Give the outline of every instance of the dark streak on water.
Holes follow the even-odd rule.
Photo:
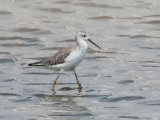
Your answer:
[[[1,15],[12,15],[12,12],[6,11],[2,11],[1,9],[0,14]]]
[[[69,98],[67,97],[78,98],[76,97],[85,98],[95,98],[99,97],[97,98],[102,97],[108,97],[112,95],[53,95],[39,94],[35,94],[34,96],[42,98],[47,97],[52,97],[50,98],[54,97],[59,98],[64,98],[62,97],[67,98],[65,97]]]
[[[66,13],[69,14],[67,13],[72,13],[72,11],[63,11],[62,9],[58,8],[36,8],[39,10],[43,12],[47,12],[56,13]]]
[[[74,5],[79,5],[87,7],[92,7],[105,8],[109,8],[114,9],[112,8],[117,9],[123,9],[123,7],[115,6],[111,6],[106,4],[102,4],[90,3],[86,3],[88,2],[82,3],[83,2],[79,3],[78,3]]]
[[[7,54],[11,54],[8,52],[0,52],[0,55]]]
[[[14,79],[8,79],[4,80],[1,81],[5,82],[12,82],[17,80]]]
[[[5,63],[11,63],[15,62],[11,59],[5,58],[1,59],[0,60],[0,64]]]
[[[38,75],[52,75],[54,73],[48,73],[36,72],[30,72],[28,73],[22,73],[24,74],[28,74],[33,75],[31,74]]]
[[[114,102],[125,101],[129,101],[136,100],[145,99],[145,97],[139,96],[125,96],[123,97],[110,98],[106,97],[108,98],[105,97],[101,99],[100,98],[100,102]]]
[[[140,119],[140,117],[134,116],[119,116],[119,118],[123,118],[130,119]]]
[[[16,32],[23,32],[21,33],[28,32],[36,32],[42,30],[38,28],[14,28],[13,31]]]
[[[38,42],[40,40],[37,38],[29,38],[17,36],[12,36],[8,37],[0,37],[0,40],[20,40],[30,42]]]
[[[142,49],[155,49],[160,50],[160,47],[139,47]]]
[[[119,82],[119,84],[130,84],[136,82],[133,80],[126,80]]]
[[[87,19],[96,20],[106,20],[113,19],[113,17],[107,16],[97,16],[99,17],[95,16],[97,17],[91,17]]]
[[[7,47],[25,47],[38,46],[42,46],[42,45],[37,43],[31,44],[17,43],[4,43],[6,44],[1,44],[0,46]]]
[[[20,95],[12,93],[0,93],[0,96],[20,96]]]
[[[88,116],[92,116],[94,115],[90,113],[86,113],[74,114],[61,114],[57,113],[59,114],[55,113],[52,115],[48,115],[51,116],[63,116],[68,117],[66,116],[75,117],[81,117],[84,116],[82,117]]]

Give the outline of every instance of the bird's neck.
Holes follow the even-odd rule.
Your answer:
[[[86,41],[82,38],[77,38],[76,36],[76,42],[79,47],[86,50],[88,49],[88,45]]]

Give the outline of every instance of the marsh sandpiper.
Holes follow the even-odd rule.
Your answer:
[[[89,35],[84,32],[80,31],[79,33],[78,31],[75,37],[76,45],[71,47],[65,48],[59,51],[53,56],[37,62],[28,64],[30,66],[37,66],[52,67],[54,71],[55,70],[58,70],[59,72],[58,76],[56,78],[53,82],[53,88],[52,86],[53,90],[55,85],[56,85],[57,81],[60,76],[62,72],[69,70],[73,71],[78,85],[80,90],[81,88],[82,90],[82,86],[78,79],[78,77],[76,73],[76,68],[79,63],[83,60],[86,54],[88,47],[87,40],[93,44],[100,49],[102,49],[90,39],[90,35]]]

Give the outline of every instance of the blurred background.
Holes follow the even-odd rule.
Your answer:
[[[0,119],[7,120],[48,120],[52,119],[69,120],[89,120],[93,119],[98,120],[160,120],[160,44],[160,0],[0,0],[0,104]],[[61,76],[56,87],[56,93],[53,94],[51,81],[57,76],[56,72],[44,68],[28,67],[27,64],[52,55],[60,49],[75,44],[74,39],[76,31],[84,30],[90,34],[93,41],[103,48],[99,51],[97,48],[90,44],[90,48],[86,57],[77,69],[77,73],[82,84],[83,88],[80,93],[77,89],[76,79],[72,73],[66,73]]]

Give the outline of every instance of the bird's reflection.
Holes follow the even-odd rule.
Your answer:
[[[61,88],[60,88],[57,90],[54,88],[52,88],[52,95],[56,95],[57,91],[65,91],[77,90],[79,95],[81,93],[83,88],[82,87],[80,88],[81,87],[76,88],[75,86],[75,88],[69,87],[63,87]]]

